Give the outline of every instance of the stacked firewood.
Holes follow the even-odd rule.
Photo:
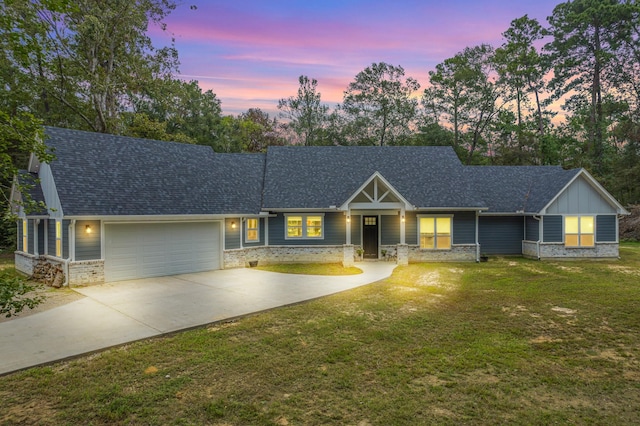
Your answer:
[[[50,263],[45,261],[39,261],[34,267],[32,276],[31,278],[38,281],[42,282],[48,285],[56,288],[60,288],[64,282],[64,273],[61,265],[55,264]]]

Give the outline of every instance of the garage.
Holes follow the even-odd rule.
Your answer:
[[[179,223],[105,224],[105,282],[160,276],[220,269],[221,261],[221,239],[219,222],[188,222]]]

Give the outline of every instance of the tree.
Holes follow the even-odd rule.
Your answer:
[[[167,134],[168,140],[187,142],[209,145],[221,120],[221,102],[211,90],[203,92],[196,81],[185,82],[174,78],[164,78],[155,80],[145,87],[143,93],[131,95],[134,112],[132,126],[138,114],[144,114],[149,124],[155,123],[155,128],[161,123],[165,124],[162,130]],[[138,116],[138,121],[144,120]]]
[[[25,295],[34,290],[33,286],[27,284],[26,279],[8,270],[0,270],[0,315],[4,315],[7,318],[18,314],[26,307],[32,309],[43,300],[42,296],[29,297]]]
[[[422,103],[427,116],[431,120],[451,128],[453,135],[453,146],[461,157],[466,157],[466,163],[471,164],[475,153],[486,141],[484,134],[488,131],[493,120],[502,108],[497,102],[500,97],[499,87],[492,76],[494,71],[493,58],[493,49],[487,45],[482,45],[467,49],[437,65],[435,70],[429,72],[431,86],[423,92]]]
[[[317,145],[321,143],[321,132],[327,119],[328,106],[321,104],[321,95],[317,90],[317,79],[309,79],[307,76],[301,75],[298,80],[300,85],[297,92],[297,96],[280,99],[278,103],[278,108],[281,112],[281,117],[289,119],[290,123],[289,125],[299,137],[305,146]]]
[[[637,7],[636,3],[616,0],[576,0],[559,4],[548,19],[550,24],[549,33],[554,38],[544,47],[552,59],[554,74],[551,83],[556,98],[566,97],[568,109],[573,105],[583,105],[582,99],[587,101],[588,117],[585,127],[587,131],[586,150],[593,165],[593,170],[599,177],[606,173],[604,158],[607,142],[605,113],[603,107],[603,96],[608,90],[605,76],[613,71],[614,59],[622,47],[630,44],[633,25],[637,25],[637,14],[633,14]]]
[[[541,95],[545,88],[545,75],[548,71],[547,61],[537,50],[535,43],[543,38],[544,30],[537,20],[530,18],[526,15],[512,21],[510,27],[502,34],[506,41],[500,48],[496,49],[494,59],[500,77],[499,84],[504,85],[509,100],[514,99],[516,110],[516,127],[517,149],[519,150],[517,164],[523,164],[536,162],[536,147],[545,135],[545,121],[543,115]],[[533,96],[536,136],[527,131],[529,125],[525,111],[531,103],[529,97]]]
[[[351,132],[352,138],[356,144],[375,145],[397,145],[406,142],[412,130],[413,121],[416,117],[418,101],[410,96],[421,87],[417,81],[410,77],[405,77],[405,70],[400,66],[393,66],[382,62],[373,64],[356,75],[355,81],[350,83],[345,93],[341,110],[346,116]]]
[[[3,56],[14,71],[24,75],[23,81],[31,88],[32,100],[24,103],[32,113],[42,119],[45,124],[113,133],[120,133],[122,113],[128,109],[128,95],[139,91],[153,79],[168,75],[177,69],[177,52],[172,47],[155,49],[146,33],[149,23],[159,24],[176,7],[172,0],[122,0],[38,1],[16,0],[3,4],[3,12],[14,17],[13,28],[3,25],[3,37],[8,37],[10,42],[3,44]],[[22,43],[11,42],[15,31],[20,34]]]

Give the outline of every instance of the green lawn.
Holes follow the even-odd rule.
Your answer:
[[[340,264],[320,264],[298,263],[292,264],[279,264],[258,266],[257,269],[274,272],[298,274],[317,275],[354,275],[361,274],[362,270],[356,267],[344,267]]]
[[[159,424],[269,425],[330,424],[364,425],[465,424],[587,424],[616,425],[640,423],[640,244],[622,244],[621,261],[541,262],[516,258],[497,258],[485,263],[420,264],[397,268],[390,279],[344,293],[214,326],[129,345],[80,359],[0,377],[0,424]]]

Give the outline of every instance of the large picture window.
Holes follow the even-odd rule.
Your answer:
[[[313,214],[315,215],[285,215],[286,227],[285,239],[322,239],[324,234],[323,229],[323,215]]]
[[[250,218],[245,221],[246,230],[245,235],[245,242],[259,242],[259,219],[255,218]]]
[[[451,217],[431,216],[426,217],[419,217],[419,243],[421,249],[441,249],[439,250],[451,249]]]
[[[593,247],[595,243],[594,232],[595,234],[595,220],[594,216],[565,216],[565,246],[570,247]]]

